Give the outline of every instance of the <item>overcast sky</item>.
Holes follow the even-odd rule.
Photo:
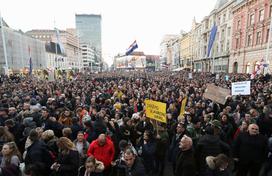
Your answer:
[[[187,1],[183,0],[1,0],[0,7],[1,14],[10,27],[23,30],[24,32],[33,29],[54,29],[54,19],[58,28],[63,29],[75,27],[75,14],[102,14],[102,48],[103,56],[107,63],[112,63],[111,58],[118,53],[124,53],[131,43],[136,39],[139,47],[136,51],[142,51],[146,54],[155,54],[159,55],[160,50],[159,46],[164,34],[179,34],[181,30],[189,31],[194,17],[199,22],[212,11],[217,0],[191,0]]]

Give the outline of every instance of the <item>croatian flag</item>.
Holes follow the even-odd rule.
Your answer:
[[[138,48],[138,46],[136,40],[130,45],[131,46],[127,49],[126,54],[126,55],[130,55],[134,50]]]
[[[254,79],[256,75],[261,73],[262,69],[265,69],[263,68],[267,66],[266,65],[264,61],[264,60],[263,58],[258,66],[257,64],[257,67],[255,71],[251,74],[251,79]]]

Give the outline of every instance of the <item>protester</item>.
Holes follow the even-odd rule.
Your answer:
[[[113,161],[115,152],[113,143],[112,142],[105,134],[100,134],[102,135],[99,135],[98,139],[92,142],[89,147],[88,152],[87,151],[88,156],[94,156],[95,158],[96,159],[104,163],[105,169],[106,174],[111,171],[109,171],[111,166],[111,162]]]
[[[135,155],[132,149],[128,148],[124,153],[124,159],[127,167],[126,168],[126,176],[146,176],[145,171],[144,165],[143,164],[139,158]]]
[[[79,166],[79,155],[77,150],[72,141],[66,137],[62,137],[58,139],[57,144],[60,150],[60,152],[57,159],[55,163],[51,165],[51,168],[56,175],[61,176],[63,175],[68,176],[73,176],[77,175]]]
[[[192,151],[193,143],[193,142],[191,138],[185,135],[181,138],[179,145],[180,150],[178,154],[177,155],[176,167],[175,174],[177,176],[195,176],[196,174],[196,167],[193,150]]]
[[[78,176],[103,176],[103,173],[102,173],[104,169],[104,167],[103,163],[97,160],[92,156],[91,156],[87,158],[85,162],[85,165],[79,168],[79,172]]]
[[[15,143],[16,142],[8,142],[10,143],[5,143],[2,149],[2,155],[3,155],[1,163],[0,171],[0,175],[7,176],[11,176],[11,175],[15,176],[19,176],[21,175],[21,171],[19,167],[20,165],[20,161],[21,155]]]
[[[2,145],[10,141],[15,141],[21,153],[25,153],[25,167],[27,173],[34,175],[49,175],[51,165],[60,159],[60,155],[69,156],[59,153],[63,148],[57,145],[58,138],[65,137],[75,140],[79,131],[83,131],[83,138],[90,144],[87,151],[81,144],[82,134],[73,147],[68,148],[74,153],[76,149],[80,158],[73,172],[83,165],[87,154],[92,156],[103,163],[105,167],[103,174],[115,176],[115,172],[111,172],[112,167],[116,168],[121,158],[124,172],[116,172],[121,175],[132,173],[128,170],[135,168],[132,163],[125,162],[125,149],[135,146],[140,155],[133,150],[133,155],[129,155],[135,161],[137,168],[144,165],[148,168],[147,172],[154,175],[159,169],[159,175],[170,175],[176,173],[176,162],[185,163],[176,157],[179,152],[184,153],[179,147],[180,141],[184,135],[190,136],[193,140],[194,155],[196,168],[200,175],[204,175],[208,168],[206,160],[208,156],[216,157],[220,154],[224,154],[230,159],[235,158],[237,163],[236,167],[239,173],[245,167],[255,174],[260,166],[265,166],[264,172],[269,173],[271,160],[271,154],[267,155],[265,144],[271,135],[272,115],[271,116],[272,92],[271,76],[258,75],[252,80],[248,74],[228,74],[220,73],[218,77],[210,73],[192,73],[192,79],[188,79],[188,71],[172,72],[168,71],[158,72],[114,72],[94,74],[88,74],[77,73],[76,79],[69,79],[63,78],[53,81],[38,79],[34,76],[28,77],[14,75],[1,77],[0,96],[0,141]],[[224,97],[225,103],[221,104],[214,100],[206,97],[205,91],[208,83],[231,90],[231,83],[238,81],[251,81],[251,94],[247,96],[241,95]],[[155,100],[166,104],[166,125],[147,117],[145,99]],[[252,135],[246,128],[255,122],[258,126],[260,134]],[[119,150],[118,144],[121,140],[125,140],[123,149]],[[170,163],[164,160],[167,149]],[[155,146],[155,152],[147,152],[152,150],[146,150],[151,146]],[[149,138],[144,132],[148,130],[153,137]],[[58,165],[56,164],[53,170],[57,171]],[[181,103],[187,100],[183,107]],[[170,137],[168,142],[166,133]],[[36,129],[37,134],[31,131]],[[257,149],[252,148],[258,144]],[[147,139],[145,145],[143,139]],[[180,164],[178,168],[184,168]],[[162,170],[165,164],[165,171]]]

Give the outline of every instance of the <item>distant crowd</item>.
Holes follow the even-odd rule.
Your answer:
[[[111,72],[85,75],[79,74],[71,80],[61,79],[53,81],[41,80],[32,76],[24,77],[13,75],[0,77],[0,138],[1,156],[0,175],[7,176],[123,176],[245,176],[272,176],[272,83],[270,75],[258,75],[252,80],[248,74],[232,74],[192,73],[192,78],[186,70],[179,72],[133,72],[121,73]],[[231,83],[246,80],[251,80],[251,95],[226,96],[226,104],[220,104],[204,97],[204,93],[208,83],[231,90]],[[145,99],[166,103],[166,115],[167,123],[158,122],[146,116]],[[182,100],[187,99],[184,113],[181,113]]]

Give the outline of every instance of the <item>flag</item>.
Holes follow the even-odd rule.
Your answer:
[[[32,59],[30,56],[29,63],[29,75],[32,75],[32,70],[33,66]]]
[[[129,47],[126,52],[126,55],[130,55],[134,50],[138,48],[138,46],[136,40],[129,46]]]
[[[211,50],[216,36],[217,31],[217,27],[214,23],[213,29],[212,27],[209,40],[208,47],[207,57],[210,57]]]
[[[60,40],[60,34],[58,29],[56,28],[55,27],[56,33],[57,43],[59,46],[60,50],[60,54],[64,54],[64,48],[62,42]]]
[[[254,79],[257,74],[260,74],[263,68],[267,66],[266,65],[264,60],[263,58],[258,66],[257,64],[257,67],[255,71],[251,74],[251,79]]]
[[[32,75],[33,63],[32,64],[31,51],[29,44],[28,46],[29,60],[29,75]]]

